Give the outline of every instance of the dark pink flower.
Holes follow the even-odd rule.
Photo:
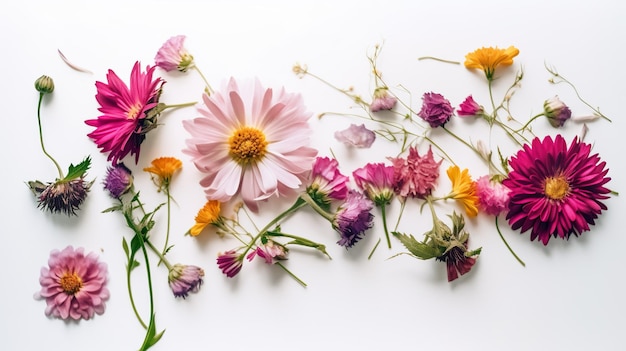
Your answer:
[[[198,292],[203,281],[204,272],[202,268],[196,266],[190,265],[175,264],[170,270],[168,276],[168,283],[175,297],[180,297],[185,298],[192,292]]]
[[[467,241],[464,246],[465,246],[465,250],[459,246],[455,246],[445,252],[442,256],[436,257],[436,260],[445,262],[447,267],[447,276],[448,282],[456,280],[459,276],[468,273],[476,262],[476,258],[466,256],[467,248]]]
[[[357,186],[364,192],[364,194],[378,206],[388,204],[393,197],[394,193],[394,168],[391,166],[387,166],[382,163],[368,163],[363,167],[358,169],[353,172],[353,177]]]
[[[511,171],[502,184],[511,189],[508,207],[509,211],[506,217],[513,230],[520,229],[522,233],[531,230],[531,241],[537,238],[546,246],[552,236],[567,239],[573,234],[577,236],[590,229],[589,224],[595,224],[595,220],[607,207],[601,200],[607,199],[610,192],[604,185],[612,179],[607,176],[606,162],[600,160],[598,154],[591,155],[591,145],[582,142],[575,138],[569,146],[560,134],[554,140],[549,135],[542,140],[535,138],[530,145],[525,145],[510,161]]]
[[[462,117],[473,116],[479,116],[484,114],[484,108],[480,105],[474,101],[472,95],[469,95],[459,107],[457,110],[457,114]]]
[[[454,110],[449,101],[441,95],[437,93],[430,92],[423,95],[423,104],[421,110],[417,113],[422,119],[429,123],[432,128],[443,126],[447,122],[453,114]]]
[[[274,260],[283,260],[287,259],[288,250],[285,246],[268,239],[266,243],[261,245],[257,246],[257,248],[247,255],[247,259],[250,261],[258,256],[266,262],[264,263],[270,264],[274,263]]]
[[[343,200],[347,197],[348,191],[347,183],[349,178],[341,173],[338,168],[338,163],[336,159],[331,159],[327,157],[317,157],[314,163],[311,176],[312,178],[311,184],[307,188],[307,193],[319,204],[329,204],[331,200]]]
[[[352,247],[356,242],[362,238],[366,230],[372,227],[373,216],[371,213],[374,203],[358,191],[350,191],[344,203],[340,206],[335,215],[333,222],[333,226],[337,232],[341,235],[341,239],[336,243],[347,248]]]
[[[217,259],[217,263],[220,269],[227,277],[231,278],[238,274],[242,268],[243,264],[243,257],[234,250],[230,250],[219,254]]]
[[[339,141],[347,145],[352,146],[359,148],[370,148],[374,141],[376,137],[374,132],[366,128],[364,124],[359,125],[351,124],[350,127],[344,130],[335,132],[335,138]]]
[[[373,101],[370,105],[370,112],[377,112],[383,110],[390,110],[394,107],[398,100],[394,97],[389,95],[387,88],[377,88],[374,93]]]
[[[194,59],[192,55],[185,49],[184,44],[186,38],[183,34],[169,38],[158,51],[155,57],[155,65],[167,71],[178,70],[182,72],[186,71],[191,67],[193,67]]]
[[[479,199],[479,206],[482,211],[488,214],[496,216],[506,210],[508,203],[510,190],[500,182],[493,180],[488,174],[477,179],[475,183],[476,194]]]
[[[48,268],[42,266],[39,281],[42,289],[34,295],[36,299],[45,299],[47,306],[44,314],[62,319],[90,319],[96,314],[102,315],[105,310],[105,302],[109,297],[109,291],[106,287],[107,279],[107,264],[98,261],[98,256],[92,252],[85,256],[83,248],[74,249],[71,245],[61,251],[53,250],[48,261]]]
[[[109,153],[107,158],[114,166],[129,153],[135,156],[135,164],[139,158],[140,146],[145,139],[148,132],[157,127],[158,110],[157,106],[161,88],[164,82],[161,78],[152,79],[155,67],[146,66],[146,73],[141,71],[140,63],[136,62],[131,72],[129,88],[111,69],[107,75],[107,83],[96,82],[97,93],[96,99],[100,105],[99,111],[103,114],[96,119],[86,120],[85,123],[96,128],[96,129],[87,135],[97,144],[103,153]]]
[[[549,123],[555,128],[562,127],[567,120],[571,118],[571,111],[556,95],[555,97],[544,102],[544,114],[548,119]]]
[[[424,198],[430,195],[436,184],[439,174],[439,167],[443,161],[435,162],[432,151],[430,146],[426,155],[420,156],[415,147],[409,147],[409,156],[405,159],[401,158],[389,158],[392,163],[394,174],[394,190],[396,194],[402,198],[413,197]]]

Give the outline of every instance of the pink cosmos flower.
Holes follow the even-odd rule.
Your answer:
[[[341,239],[336,243],[347,248],[351,247],[362,238],[366,230],[372,227],[372,222],[374,217],[371,213],[374,203],[358,191],[351,190],[348,195],[345,202],[340,206],[335,215],[333,222],[333,228],[341,235]]]
[[[549,135],[542,140],[535,138],[530,145],[526,145],[511,158],[510,165],[512,169],[503,184],[511,189],[508,207],[509,211],[506,217],[513,230],[520,229],[522,233],[531,230],[531,241],[537,238],[546,246],[552,236],[567,239],[573,234],[577,236],[590,229],[589,224],[595,224],[594,220],[608,207],[600,200],[607,199],[610,192],[604,185],[612,179],[607,176],[606,163],[600,160],[598,154],[591,155],[591,145],[582,142],[575,138],[569,146],[561,135],[557,135],[554,140]]]
[[[398,100],[394,97],[389,95],[387,88],[377,88],[374,93],[374,97],[372,102],[370,105],[370,112],[377,112],[383,110],[391,110],[396,104]]]
[[[387,166],[382,163],[368,163],[363,167],[358,169],[353,172],[353,177],[358,187],[365,192],[363,193],[378,206],[388,204],[393,197],[394,193],[394,168],[391,166]]]
[[[459,107],[457,110],[457,114],[462,117],[473,116],[481,116],[484,112],[484,108],[480,105],[474,101],[472,95],[469,95]]]
[[[186,38],[183,34],[169,38],[158,51],[155,57],[155,65],[167,71],[178,70],[185,73],[190,67],[193,67],[193,56],[185,49],[184,44]]]
[[[374,141],[376,137],[374,132],[366,128],[364,124],[359,125],[351,124],[347,129],[340,131],[335,132],[335,139],[349,146],[353,146],[357,148],[370,148]]]
[[[423,105],[418,115],[424,120],[433,128],[439,127],[445,125],[453,114],[454,110],[449,101],[441,95],[437,93],[430,92],[423,95]]]
[[[555,128],[562,127],[568,119],[570,119],[572,113],[568,106],[563,103],[557,96],[556,96],[544,102],[544,114],[548,119],[549,123]]]
[[[175,264],[170,270],[168,276],[168,283],[175,297],[179,297],[186,298],[191,293],[198,292],[203,281],[204,272],[202,268],[196,266],[190,265]]]
[[[500,182],[492,180],[490,175],[485,175],[478,178],[475,183],[476,193],[479,199],[479,206],[481,210],[491,215],[497,216],[501,213],[506,210],[508,203],[510,190]]]
[[[287,93],[282,89],[278,91],[263,88],[258,80],[241,85],[234,79],[230,79],[220,92],[210,95],[204,95],[203,100],[206,108],[198,110],[202,116],[191,120],[182,121],[184,126],[191,136],[187,141],[187,148],[183,151],[192,157],[192,161],[200,171],[207,174],[199,183],[204,187],[208,199],[224,202],[239,194],[247,206],[253,211],[258,211],[258,201],[275,195],[280,196],[299,188],[308,173],[318,151],[308,146],[311,129],[308,123],[310,113],[306,112],[300,95]]]
[[[161,78],[152,79],[155,67],[146,66],[146,73],[141,71],[140,63],[136,62],[131,72],[129,88],[111,69],[107,75],[107,83],[96,82],[97,93],[96,98],[100,106],[99,110],[102,114],[96,119],[86,120],[85,123],[96,128],[96,129],[87,135],[97,144],[103,153],[109,153],[107,159],[115,165],[128,154],[135,155],[135,164],[139,158],[140,146],[149,131],[156,128],[158,112],[157,106],[161,88],[164,82]]]
[[[313,166],[311,177],[312,179],[311,183],[307,188],[307,192],[316,202],[324,204],[329,204],[331,200],[345,200],[349,191],[347,184],[349,178],[341,173],[338,168],[338,163],[336,159],[331,159],[327,157],[317,157]]]
[[[431,147],[429,149],[426,155],[420,156],[416,148],[412,146],[409,149],[409,154],[406,159],[400,158],[390,158],[394,172],[394,192],[401,198],[405,199],[410,196],[413,197],[424,198],[430,195],[436,184],[439,174],[439,167],[443,161],[435,162]]]
[[[243,265],[243,257],[234,250],[230,250],[219,254],[217,259],[217,263],[220,269],[227,277],[231,278],[238,274],[241,270]]]
[[[34,295],[36,299],[45,299],[47,306],[45,314],[56,318],[77,320],[84,319],[88,320],[96,314],[102,315],[105,310],[105,302],[109,297],[109,292],[106,287],[107,279],[107,264],[98,261],[98,256],[94,253],[84,254],[84,248],[74,249],[71,245],[61,251],[53,250],[48,261],[48,268],[42,266],[39,281],[42,289]]]

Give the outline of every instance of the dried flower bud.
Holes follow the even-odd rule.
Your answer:
[[[51,77],[44,75],[40,76],[35,82],[35,86],[36,90],[43,94],[52,93],[54,90],[54,83]]]
[[[556,95],[555,97],[544,102],[544,114],[548,119],[551,125],[555,128],[562,127],[567,120],[571,118],[571,111]]]

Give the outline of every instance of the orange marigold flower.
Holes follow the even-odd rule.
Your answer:
[[[452,191],[447,197],[455,199],[462,203],[468,216],[473,217],[477,216],[479,199],[476,193],[476,188],[467,168],[461,172],[458,166],[452,166],[447,169],[447,174],[452,183]]]
[[[221,203],[216,200],[208,200],[201,210],[199,210],[195,218],[196,223],[189,231],[189,235],[195,236],[199,235],[204,229],[207,225],[212,224],[219,224],[221,220],[220,214],[221,208]]]
[[[483,70],[488,80],[492,80],[495,70],[499,66],[510,66],[513,62],[513,58],[519,54],[519,50],[513,46],[510,46],[506,49],[502,49],[490,47],[486,48],[484,47],[467,54],[464,64],[466,68],[473,68]]]
[[[182,163],[179,159],[172,157],[159,157],[161,158],[154,159],[151,163],[151,167],[147,167],[142,170],[153,174],[154,176],[152,178],[155,183],[160,190],[168,187],[172,178],[173,174],[182,167]]]

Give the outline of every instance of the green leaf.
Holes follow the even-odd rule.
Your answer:
[[[131,255],[133,255],[138,251],[139,251],[142,245],[141,240],[142,240],[139,235],[134,235],[132,239],[131,240],[130,246],[131,250]]]
[[[83,176],[91,166],[91,160],[90,156],[87,156],[82,162],[75,166],[72,164],[70,164],[67,175],[64,179],[65,181],[69,181]]]
[[[102,213],[106,213],[118,211],[123,210],[123,206],[121,205],[117,205],[108,208],[100,212]]]
[[[128,244],[125,238],[123,238],[122,242],[122,246],[127,258],[131,257],[130,256],[130,253]]]
[[[407,249],[412,254],[416,257],[420,259],[425,260],[435,258],[440,256],[444,253],[437,248],[418,241],[411,235],[407,235],[402,233],[396,232],[392,232],[393,235],[397,237],[400,241]]]

